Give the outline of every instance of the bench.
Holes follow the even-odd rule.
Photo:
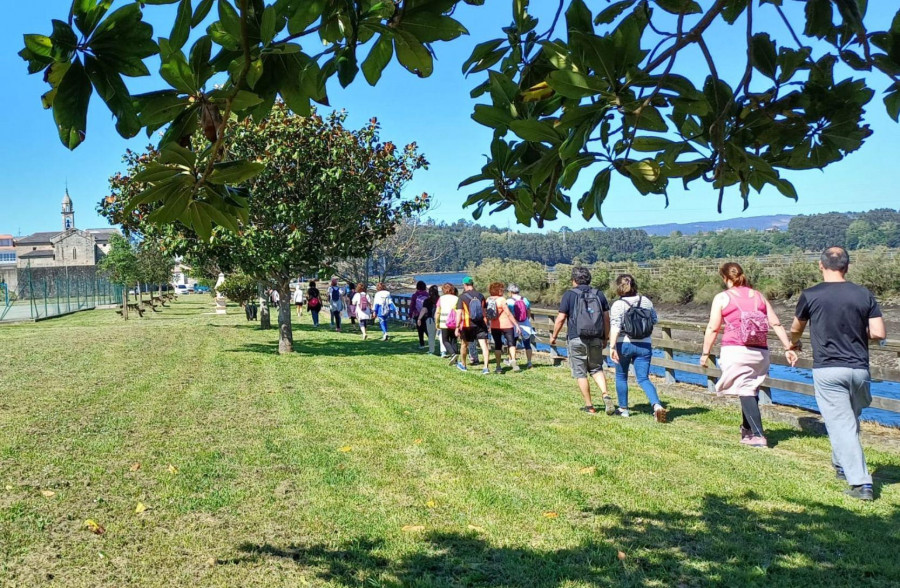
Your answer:
[[[133,311],[137,312],[140,317],[143,317],[144,310],[136,303],[129,302],[127,306],[129,310],[133,310]],[[123,312],[121,308],[120,308],[115,311],[122,316]]]

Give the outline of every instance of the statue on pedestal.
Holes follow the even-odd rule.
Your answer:
[[[215,288],[216,300],[216,315],[222,315],[226,314],[226,300],[220,289],[225,280],[224,273],[220,273],[214,288]]]

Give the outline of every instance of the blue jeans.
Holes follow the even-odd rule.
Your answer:
[[[312,317],[314,327],[319,325],[319,310],[310,310],[310,313]]]
[[[627,381],[629,366],[634,365],[637,382],[645,393],[651,405],[661,404],[655,387],[648,377],[652,354],[652,347],[650,343],[633,343],[617,342],[616,347],[620,362],[616,364],[616,389],[619,407],[628,408],[628,385]]]

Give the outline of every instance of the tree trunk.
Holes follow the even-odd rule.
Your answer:
[[[123,319],[128,321],[128,289],[127,285],[123,285]]]
[[[259,304],[260,328],[265,330],[271,328],[271,323],[268,302],[265,296],[265,290],[261,282],[258,286]]]
[[[283,278],[279,281],[278,288],[279,295],[278,314],[279,336],[279,353],[284,354],[293,353],[292,319],[290,293],[289,278]]]

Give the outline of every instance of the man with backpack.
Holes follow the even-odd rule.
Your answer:
[[[589,414],[598,414],[592,403],[589,377],[592,377],[600,388],[605,405],[607,414],[612,414],[614,410],[612,400],[609,396],[603,366],[603,351],[607,344],[610,326],[609,304],[604,294],[590,286],[592,278],[590,271],[583,267],[575,267],[572,271],[572,288],[563,295],[550,341],[550,345],[556,345],[557,339],[563,327],[567,327],[567,354],[572,376],[576,380],[585,405],[581,410]]]
[[[331,322],[335,327],[336,332],[341,332],[341,314],[343,310],[344,300],[343,291],[338,285],[338,281],[336,278],[332,278],[328,291],[328,298],[330,305]]]
[[[474,280],[467,275],[463,280],[464,291],[459,297],[457,308],[459,319],[457,330],[457,335],[462,341],[461,350],[465,350],[470,343],[476,342],[482,351],[484,364],[482,372],[483,375],[489,374],[489,359],[488,340],[489,332],[485,317],[486,302],[484,296],[474,289]],[[466,353],[460,352],[457,367],[462,371],[467,371],[466,362],[468,358]]]
[[[526,298],[520,295],[520,288],[515,284],[510,284],[506,287],[509,294],[507,302],[510,311],[515,318],[519,325],[521,334],[520,339],[523,345],[527,360],[526,369],[532,368],[532,359],[535,335],[533,326],[531,322],[531,312],[530,301]]]

